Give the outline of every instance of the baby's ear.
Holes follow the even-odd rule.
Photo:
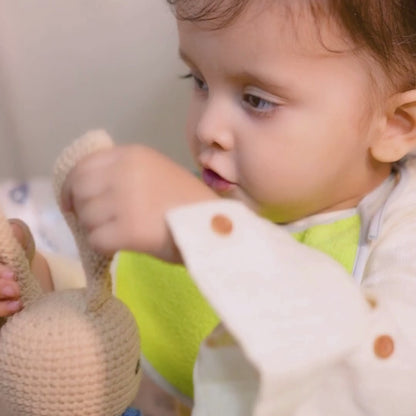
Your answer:
[[[381,134],[379,138],[375,140],[370,149],[373,156],[377,161],[391,163],[397,161],[416,148],[416,89],[404,92],[395,94],[389,98],[386,104],[385,120]]]

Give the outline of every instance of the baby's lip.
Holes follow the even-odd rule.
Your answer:
[[[231,182],[224,178],[216,172],[211,169],[205,167],[202,171],[202,178],[206,185],[207,185],[215,191],[220,192],[224,192],[229,190],[235,183]]]

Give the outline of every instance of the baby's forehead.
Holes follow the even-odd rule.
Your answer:
[[[186,26],[193,26],[190,36],[194,35],[196,29],[204,32],[215,32],[218,38],[233,36],[236,40],[248,34],[256,39],[259,44],[274,36],[277,45],[284,43],[291,49],[295,50],[300,54],[311,56],[328,56],[350,52],[355,48],[351,40],[344,31],[328,13],[316,13],[307,0],[302,1],[294,0],[248,0],[243,8],[234,16],[232,20],[226,21],[227,13],[223,6],[212,10],[199,19],[182,21],[178,18],[180,28],[186,36]],[[200,6],[212,5],[213,0],[198,0]],[[234,3],[234,0],[227,0],[228,3]],[[199,9],[195,8],[195,12]]]

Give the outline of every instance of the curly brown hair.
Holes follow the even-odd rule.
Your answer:
[[[346,32],[356,46],[368,50],[379,63],[385,72],[398,89],[405,90],[416,88],[416,0],[303,0],[304,4],[310,7],[315,19],[323,15],[332,17]],[[174,9],[176,19],[194,22],[208,22],[213,31],[230,25],[241,14],[252,0],[166,0]],[[272,2],[284,2],[287,6],[290,2],[282,0],[268,0]]]

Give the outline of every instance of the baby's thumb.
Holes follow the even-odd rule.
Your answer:
[[[8,220],[13,230],[14,235],[20,244],[23,248],[30,263],[31,263],[34,257],[35,251],[35,243],[31,232],[28,226],[22,220],[13,218]]]

